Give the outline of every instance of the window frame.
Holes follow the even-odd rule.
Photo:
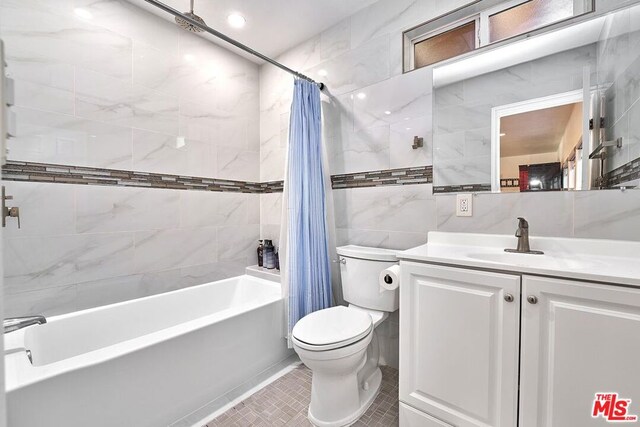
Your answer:
[[[578,10],[574,10],[573,16],[509,37],[493,42],[489,42],[490,33],[489,26],[489,17],[495,14],[521,5],[532,0],[476,0],[467,5],[451,11],[445,14],[406,30],[402,34],[403,74],[417,69],[415,65],[415,45],[420,42],[474,21],[476,26],[476,48],[466,54],[470,54],[485,47],[502,43],[522,37],[526,37],[528,34],[542,32],[545,28],[557,26],[585,15],[595,13],[595,0],[574,0],[574,6],[581,5]],[[457,55],[439,62],[450,60],[462,55]],[[437,26],[438,22],[443,22],[443,25]],[[435,63],[428,66],[439,64]]]

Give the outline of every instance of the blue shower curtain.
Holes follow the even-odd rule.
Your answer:
[[[289,333],[297,321],[311,312],[329,307],[332,303],[331,274],[328,242],[327,211],[321,130],[321,114],[320,91],[315,83],[296,78],[291,111],[288,156],[288,172],[285,183],[286,188],[287,220],[287,272],[289,299],[289,318],[288,327]]]

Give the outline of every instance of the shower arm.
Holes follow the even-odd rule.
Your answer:
[[[178,18],[182,19],[192,25],[242,50],[267,62],[275,66],[296,77],[316,84],[322,91],[326,86],[321,82],[317,82],[311,78],[284,65],[269,57],[253,49],[198,21],[159,1],[155,0],[143,0],[148,3]],[[193,0],[191,0],[191,8],[193,13]]]

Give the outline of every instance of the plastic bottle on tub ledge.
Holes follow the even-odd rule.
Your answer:
[[[263,257],[264,259],[264,267],[268,269],[273,269],[276,267],[275,260],[275,248],[273,245],[272,240],[266,239],[264,241]]]
[[[259,244],[257,250],[258,265],[259,267],[263,267],[263,252],[264,248],[263,243],[263,239],[259,240]]]

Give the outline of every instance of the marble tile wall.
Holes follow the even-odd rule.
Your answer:
[[[147,12],[124,0],[0,0],[0,36],[5,41],[9,75],[16,80],[16,108],[18,137],[9,141],[9,160],[259,182],[259,66]],[[255,263],[255,249],[260,230],[260,195],[37,183],[6,182],[7,191],[21,209],[21,230],[12,222],[5,231],[6,315],[56,314],[140,297],[244,273],[245,266]],[[84,10],[84,18],[74,12]]]
[[[0,34],[6,45],[9,75],[16,80],[18,137],[9,141],[10,159],[54,163],[255,181],[259,180],[259,94],[258,67],[247,60],[140,9],[125,0],[65,0],[57,8],[42,6],[47,3],[35,0],[3,0],[0,22]],[[83,19],[73,13],[75,7],[91,14],[91,19]]]
[[[607,140],[623,137],[623,144],[621,148],[614,147],[608,148],[608,156],[605,166],[605,173],[629,164],[640,157],[640,101],[640,56],[640,52],[637,48],[640,44],[640,5],[608,16],[598,44],[598,83],[605,96],[605,135]]]
[[[228,193],[40,183],[8,182],[4,184],[8,194],[13,195],[21,208],[21,229],[17,229],[15,221],[10,221],[4,232],[4,259],[6,313],[10,316],[40,313],[51,315],[164,292],[242,274],[246,266],[255,263],[255,249],[260,227],[259,194]]]

